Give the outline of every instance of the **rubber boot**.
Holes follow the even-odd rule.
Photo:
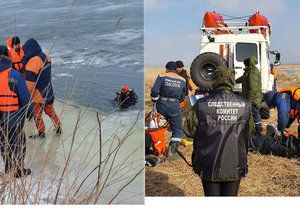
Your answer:
[[[25,165],[24,161],[25,157],[25,151],[24,151],[20,153],[19,153],[17,158],[16,159],[15,165],[17,166],[17,170],[15,171],[14,176],[16,178],[24,178],[29,175],[31,174],[31,170],[24,167]]]
[[[62,131],[60,124],[56,129],[55,127],[55,132],[58,136],[59,135],[63,132]]]
[[[145,158],[145,166],[149,166],[154,167],[158,164],[159,160],[157,156],[153,155],[147,155]]]
[[[178,155],[176,151],[179,146],[180,142],[178,141],[172,141],[169,143],[168,152],[168,157],[174,160],[176,160],[178,157]]]

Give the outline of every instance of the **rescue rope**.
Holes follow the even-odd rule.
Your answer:
[[[250,17],[253,15],[242,16],[238,17],[225,14],[219,13],[221,15],[229,18],[233,20],[236,19],[242,19],[240,20],[245,19]]]
[[[253,16],[252,15],[242,16],[238,17],[225,14],[219,13],[219,14],[223,16],[227,17],[229,18],[224,18],[224,21],[239,20],[246,21],[247,22],[249,17]]]
[[[178,149],[178,148],[175,150],[181,158],[185,161],[188,166],[193,167],[193,165],[189,163],[185,157]]]

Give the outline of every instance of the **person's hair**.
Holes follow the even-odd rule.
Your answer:
[[[14,36],[12,39],[12,45],[15,45],[20,44],[20,38],[18,36]]]
[[[180,60],[179,60],[175,62],[178,69],[179,68],[183,68],[184,66],[183,62]]]

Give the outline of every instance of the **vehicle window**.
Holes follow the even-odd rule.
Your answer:
[[[245,59],[250,57],[251,56],[256,56],[258,59],[257,50],[257,45],[254,43],[237,43],[236,46],[236,60],[239,62],[243,62]]]

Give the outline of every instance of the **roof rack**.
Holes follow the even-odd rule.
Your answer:
[[[265,26],[231,26],[227,27],[219,27],[211,28],[213,27],[207,28],[205,27],[201,28],[201,31],[206,34],[222,35],[227,34],[245,34],[250,33],[254,34],[255,33],[262,34],[268,36],[269,36],[270,32],[270,31],[269,27]],[[223,31],[228,33],[215,33],[215,31],[217,31],[221,32]],[[255,32],[253,32],[253,30],[258,30]],[[251,29],[252,31],[252,32],[250,31]]]

